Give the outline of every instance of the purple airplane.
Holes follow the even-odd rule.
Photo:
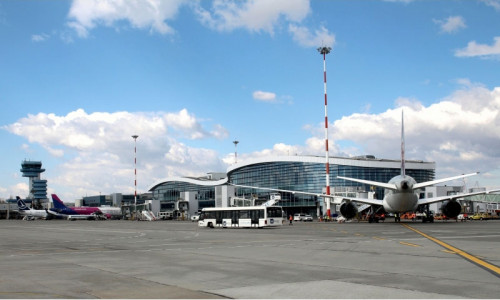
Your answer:
[[[47,212],[51,214],[60,217],[65,217],[69,219],[89,219],[87,220],[95,219],[99,216],[102,216],[103,214],[98,207],[73,207],[71,208],[66,206],[59,198],[56,194],[51,194],[54,206],[54,208],[50,208]]]

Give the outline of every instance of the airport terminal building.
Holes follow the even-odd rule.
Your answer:
[[[159,200],[160,206],[160,211],[179,210],[179,204],[187,204],[190,215],[205,207],[215,207],[232,205],[231,198],[238,198],[255,199],[253,203],[261,203],[269,199],[270,194],[275,193],[271,190],[263,189],[235,187],[233,185],[242,185],[272,189],[299,191],[311,193],[324,193],[325,187],[325,157],[319,156],[277,156],[273,157],[259,158],[237,163],[229,167],[226,173],[208,173],[207,176],[198,178],[184,177],[167,178],[154,183],[149,189],[153,196],[153,200]],[[331,193],[362,197],[371,191],[375,192],[375,198],[382,199],[384,195],[383,189],[378,188],[374,189],[364,184],[337,179],[337,175],[382,182],[387,182],[393,177],[401,174],[401,160],[378,159],[373,156],[368,155],[351,158],[329,157]],[[281,199],[277,205],[282,206],[287,215],[300,212],[317,216],[325,213],[323,197],[295,193],[281,192]],[[435,162],[406,161],[406,174],[413,177],[417,182],[429,181],[435,178]]]

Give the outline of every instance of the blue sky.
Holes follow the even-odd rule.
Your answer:
[[[0,198],[28,194],[27,180],[18,172],[23,159],[41,160],[46,171],[42,177],[48,180],[49,193],[57,193],[66,201],[100,193],[133,192],[133,134],[138,134],[138,190],[143,193],[157,180],[172,176],[200,176],[213,171],[225,171],[234,161],[234,139],[238,140],[238,161],[267,155],[324,155],[323,58],[315,49],[323,45],[333,48],[327,57],[328,100],[330,156],[376,155],[381,158],[398,159],[401,108],[405,111],[406,158],[436,162],[437,178],[481,170],[481,175],[467,181],[468,186],[500,187],[500,181],[500,75],[500,0],[470,1],[290,1],[101,1],[80,1],[0,1],[0,121],[1,149]]]

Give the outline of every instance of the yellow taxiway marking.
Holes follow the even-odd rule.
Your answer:
[[[381,237],[374,236],[371,238],[375,239],[380,240],[386,240],[386,239]]]
[[[405,242],[399,242],[400,244],[408,246],[417,247],[422,247],[419,245]]]
[[[436,243],[450,251],[454,252],[459,255],[472,262],[486,269],[491,272],[496,276],[500,277],[500,267],[487,262],[483,260],[476,256],[470,254],[462,250],[452,246],[438,239],[424,233],[406,224],[400,224],[405,227],[415,232]]]

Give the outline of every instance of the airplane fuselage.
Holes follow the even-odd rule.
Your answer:
[[[17,202],[19,214],[25,217],[30,218],[46,218],[47,216],[47,212],[46,210],[42,210],[32,209],[26,206],[26,203],[18,197],[17,198]]]
[[[99,214],[101,213],[98,207],[75,207],[71,208],[67,207],[65,208],[53,208],[49,209],[49,213],[51,213],[57,215],[82,215],[87,216],[95,214]]]
[[[413,186],[416,182],[412,177],[405,175],[399,175],[392,178],[389,182],[389,184],[394,184],[397,190],[385,189],[385,194],[383,200],[383,206],[386,212],[395,213],[403,213],[409,211],[415,211],[417,208],[419,195],[414,191]]]
[[[43,218],[47,217],[47,212],[44,210],[37,210],[29,209],[31,210],[27,210],[23,211],[24,210],[19,210],[20,215],[25,216],[27,216],[37,218]]]

